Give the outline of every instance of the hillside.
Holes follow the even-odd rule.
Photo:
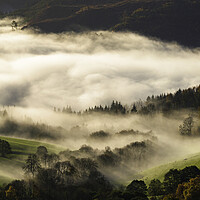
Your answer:
[[[164,175],[171,169],[182,169],[188,166],[196,165],[199,169],[200,167],[200,153],[196,153],[198,154],[190,155],[189,155],[183,159],[172,162],[146,170],[140,173],[140,176],[144,177],[142,179],[147,183],[145,184],[149,184],[151,180],[156,179],[160,179],[158,180],[163,181],[164,179]]]
[[[17,11],[12,14],[25,17],[27,23],[24,28],[31,27],[37,27],[46,32],[78,31],[93,30],[130,31],[167,41],[175,41],[183,45],[194,47],[200,47],[200,42],[199,36],[200,32],[200,1],[178,0],[128,0],[116,1],[118,0],[102,1],[97,0],[95,1],[88,0],[82,1],[78,0],[72,1],[63,0],[58,2],[54,0],[42,0],[34,4],[23,9]]]
[[[28,155],[36,152],[37,147],[42,145],[43,146],[47,147],[48,151],[51,153],[57,153],[62,150],[64,148],[54,145],[40,142],[32,140],[28,140],[15,138],[0,136],[0,139],[5,140],[11,145],[12,153],[13,154],[8,155],[6,158],[0,157],[0,186],[1,184],[10,182],[14,178],[21,178],[22,173],[22,167],[24,164],[24,162]]]
[[[40,1],[38,0],[28,0],[30,1],[22,0],[1,0],[0,3],[0,12],[7,13],[12,12],[18,9],[22,9],[22,8],[31,6],[36,3]]]

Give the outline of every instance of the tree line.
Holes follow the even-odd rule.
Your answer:
[[[182,90],[180,89],[174,93],[170,93],[157,95],[148,96],[146,100],[145,101],[141,101],[135,102],[130,106],[126,106],[121,104],[121,102],[113,100],[110,106],[108,105],[102,106],[102,105],[91,107],[83,111],[79,111],[77,112],[73,111],[71,107],[70,106],[64,107],[62,109],[54,107],[55,112],[72,114],[70,113],[79,114],[87,114],[98,113],[119,114],[140,114],[144,115],[153,114],[158,112],[167,113],[171,111],[183,109],[194,109],[196,110],[200,108],[200,85],[195,87]]]

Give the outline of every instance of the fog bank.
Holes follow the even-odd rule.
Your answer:
[[[23,107],[47,107],[71,105],[76,110],[84,109],[90,106],[102,104],[110,104],[113,99],[120,101],[124,104],[131,104],[134,100],[143,99],[149,95],[175,91],[179,88],[185,88],[199,84],[200,68],[200,54],[198,50],[192,51],[181,47],[175,44],[169,44],[156,41],[131,33],[95,32],[90,32],[82,34],[69,33],[63,34],[37,34],[31,31],[12,31],[10,24],[11,20],[0,20],[0,89],[1,95],[0,100],[0,104],[5,105],[15,105]]]

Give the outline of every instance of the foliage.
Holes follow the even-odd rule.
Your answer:
[[[147,195],[147,187],[145,183],[144,182],[144,181],[133,180],[126,188],[126,189],[123,196],[125,197],[125,200],[148,200]]]
[[[9,186],[9,188],[6,192],[6,197],[11,200],[17,200],[16,190],[11,186]]]
[[[46,166],[49,159],[48,158],[48,151],[46,147],[44,146],[40,146],[38,148],[37,146],[36,156],[40,159],[41,165],[42,163],[45,167]]]
[[[195,177],[197,178],[191,178],[189,182],[183,183],[179,185],[176,191],[176,197],[180,200],[198,200],[200,196],[200,176]]]
[[[0,152],[2,157],[4,157],[8,154],[11,154],[12,150],[11,152],[11,148],[10,145],[7,141],[3,140],[0,139]]]
[[[164,200],[178,200],[175,195],[176,194],[167,194],[169,195],[165,195],[163,199]]]
[[[59,139],[63,136],[61,136],[64,130],[60,127],[56,127],[50,126],[46,124],[42,124],[30,122],[24,122],[26,123],[20,122],[18,122],[12,119],[8,118],[6,118],[0,125],[0,132],[5,134],[8,136],[16,136],[25,138],[36,139],[42,139],[57,140],[59,137]]]
[[[24,165],[23,170],[24,170],[26,174],[30,174],[34,177],[37,172],[38,174],[38,172],[41,167],[41,163],[40,165],[39,159],[36,154],[31,154],[33,155],[29,155],[27,161],[26,159],[26,164]]]
[[[41,156],[46,155],[44,154],[48,154],[48,151],[46,147],[44,146],[41,146],[37,147],[36,155]]]
[[[163,181],[165,192],[168,194],[170,194],[175,192],[177,187],[179,183],[181,183],[180,173],[181,172],[176,169],[170,169],[168,173],[165,174],[164,183]]]
[[[13,181],[9,184],[6,186],[5,191],[5,192],[7,199],[16,200],[24,200],[28,199],[27,183],[23,180],[17,180]]]
[[[95,132],[94,132],[90,134],[90,137],[94,139],[97,138],[97,139],[101,139],[108,138],[109,137],[109,133],[106,132],[102,130],[99,131]]]
[[[165,174],[164,183],[163,181],[165,191],[167,195],[168,194],[175,193],[176,189],[177,189],[178,185],[184,182],[188,181],[192,178],[197,177],[195,176],[200,175],[200,170],[195,166],[191,166],[189,167],[185,167],[185,168],[181,170],[173,169],[169,170],[169,172]]]
[[[181,135],[187,136],[191,136],[192,134],[192,129],[194,121],[192,116],[188,116],[188,117],[184,119],[183,123],[184,124],[179,126],[179,131]]]
[[[149,196],[156,196],[163,195],[164,193],[164,189],[162,183],[161,184],[160,180],[156,179],[153,179],[150,183],[148,188],[148,192]]]
[[[144,181],[138,180],[134,180],[125,188],[114,188],[106,178],[102,174],[99,170],[97,164],[93,159],[87,158],[77,158],[75,157],[65,158],[62,153],[58,155],[48,154],[48,150],[43,146],[37,147],[37,155],[40,151],[48,156],[56,157],[52,159],[52,163],[47,165],[42,165],[40,160],[35,154],[29,155],[24,168],[25,174],[32,174],[28,179],[20,181],[14,181],[8,185],[3,189],[6,195],[1,197],[6,199],[27,200],[27,199],[42,200],[55,200],[66,199],[75,200],[79,199],[84,200],[92,200],[96,199],[101,200],[147,200],[147,190],[150,196],[151,195],[157,196],[163,194],[163,190],[162,183],[158,180],[152,180],[148,189]],[[188,199],[192,199],[196,200],[200,190],[200,171],[195,165],[190,167],[187,167],[181,170],[176,170],[172,169],[165,175],[165,179],[163,183],[166,195],[163,199],[167,200],[175,200],[183,198]],[[144,144],[136,143],[133,145],[137,147]],[[89,149],[89,153],[93,151],[85,145],[83,148]],[[106,149],[107,152],[111,153],[111,149]],[[4,194],[0,192],[0,196]],[[62,156],[62,161],[59,157]],[[188,183],[182,183],[188,181]]]

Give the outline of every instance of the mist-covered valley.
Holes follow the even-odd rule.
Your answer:
[[[33,141],[39,141],[59,146],[63,149],[57,154],[59,162],[69,161],[75,168],[81,164],[77,164],[79,160],[94,165],[105,178],[113,184],[125,184],[134,179],[142,179],[140,172],[159,165],[185,158],[190,155],[200,152],[199,144],[200,140],[200,120],[198,110],[200,93],[199,89],[200,65],[200,52],[198,48],[194,49],[183,47],[175,43],[167,43],[130,32],[120,33],[105,31],[92,31],[81,33],[70,32],[57,34],[44,34],[37,30],[12,30],[11,25],[12,19],[5,18],[0,21],[0,123],[0,135],[13,138],[21,138]],[[182,134],[180,126],[184,127],[184,120],[192,116],[192,134]],[[50,170],[52,164],[42,158],[42,166]],[[14,178],[22,177],[22,169],[17,168],[19,176],[15,174]],[[76,181],[70,179],[71,183],[80,184],[81,175]],[[183,103],[183,98],[188,98],[187,102],[196,102],[192,104]],[[180,87],[182,97],[176,99]],[[5,165],[1,165],[0,173],[4,171]],[[116,112],[111,109],[113,105],[117,107]],[[161,103],[165,104],[165,108],[160,108]],[[20,26],[21,19],[17,19]],[[191,92],[191,97],[187,94]],[[90,159],[85,161],[80,159]]]
[[[131,33],[97,32],[55,34],[40,34],[33,31],[12,31],[10,24],[12,20],[1,20],[0,38],[1,46],[1,88],[0,88],[2,96],[0,102],[3,105],[13,105],[27,107],[61,107],[69,105],[75,110],[80,110],[97,105],[108,105],[114,100],[120,101],[124,104],[130,104],[140,99],[146,99],[147,96],[156,95],[169,92],[174,92],[180,88],[182,89],[195,86],[199,84],[199,53],[198,49],[191,50],[172,43],[171,44],[165,43]],[[20,27],[19,19],[18,23]]]

